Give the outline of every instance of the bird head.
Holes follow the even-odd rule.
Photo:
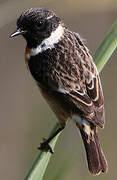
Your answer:
[[[62,22],[60,18],[56,16],[56,14],[55,13],[44,8],[32,8],[23,12],[19,18],[18,17],[17,24],[17,30],[13,33],[12,33],[10,37],[14,37],[20,35],[21,35],[26,39],[28,47],[31,48],[35,48],[45,39],[46,39],[51,36],[52,32],[54,32],[61,23],[62,26]]]

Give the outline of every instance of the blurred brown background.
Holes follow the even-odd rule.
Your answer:
[[[115,0],[68,0],[26,0],[22,1],[14,0],[0,0],[0,48],[1,52],[0,61],[0,179],[5,180],[19,180],[23,179],[38,153],[37,147],[42,140],[42,137],[47,137],[50,131],[56,122],[57,119],[41,96],[24,63],[24,49],[26,44],[23,38],[19,37],[14,39],[9,39],[9,35],[16,29],[16,18],[21,14],[22,10],[32,7],[46,7],[56,12],[72,30],[79,32],[80,35],[87,40],[87,45],[91,52],[93,54],[98,46],[104,38],[106,33],[112,24],[117,18],[117,1]],[[71,180],[75,179],[84,180],[92,179],[101,180],[111,180],[116,179],[117,167],[117,120],[116,116],[117,108],[117,50],[114,54],[101,73],[101,77],[105,98],[106,124],[104,131],[100,131],[100,137],[103,148],[109,164],[109,170],[107,174],[94,177],[89,174],[86,166],[84,148],[78,132],[74,125],[70,122],[61,136],[56,146],[55,152],[49,164],[44,180],[55,180],[58,175],[64,168],[64,176],[60,177],[61,180]]]

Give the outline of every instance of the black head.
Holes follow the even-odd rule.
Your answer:
[[[38,46],[43,40],[51,35],[52,31],[54,31],[58,26],[61,22],[60,18],[56,16],[53,12],[48,10],[44,8],[32,8],[23,12],[19,18],[18,17],[17,24],[17,30],[10,36],[13,37],[19,35],[23,35],[23,36],[26,40],[29,48],[34,48]]]

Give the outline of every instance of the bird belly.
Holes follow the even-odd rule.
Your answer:
[[[71,115],[71,110],[68,103],[65,101],[64,100],[61,96],[61,95],[56,92],[51,91],[40,88],[41,93],[44,98],[50,106],[53,111],[56,115],[59,120],[60,123],[63,127],[66,123],[66,122]]]

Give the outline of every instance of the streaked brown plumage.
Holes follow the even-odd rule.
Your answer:
[[[29,67],[30,72],[36,81],[40,89],[43,96],[47,101],[58,118],[62,128],[64,128],[68,119],[71,118],[75,120],[77,127],[79,127],[83,141],[85,146],[88,163],[89,171],[94,174],[107,171],[107,164],[102,150],[98,140],[97,131],[98,127],[104,128],[104,99],[101,85],[100,80],[97,69],[93,61],[93,59],[83,41],[79,35],[69,30],[57,16],[52,12],[45,9],[30,9],[23,13],[18,20],[18,28],[27,30],[27,35],[26,33],[23,35],[27,42],[26,52],[25,56],[25,60]],[[43,20],[44,18],[44,28],[40,30],[38,26],[38,23]],[[28,21],[28,26],[24,28],[24,24]],[[44,147],[44,143],[41,144],[41,149],[45,148]],[[28,41],[31,35],[31,43]],[[45,142],[48,143],[50,142],[50,139]],[[34,25],[35,27],[31,29]],[[52,40],[52,36],[54,37]]]

